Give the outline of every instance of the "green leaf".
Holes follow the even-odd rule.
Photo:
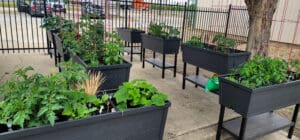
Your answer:
[[[152,103],[153,104],[157,106],[164,106],[165,104],[165,102],[167,99],[168,98],[167,95],[161,93],[153,95],[151,99]]]

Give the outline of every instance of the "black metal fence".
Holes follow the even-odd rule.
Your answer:
[[[45,30],[40,27],[44,15],[51,13],[51,15],[58,15],[64,18],[73,20],[77,23],[83,14],[85,14],[84,8],[84,4],[88,2],[98,5],[103,9],[104,15],[103,20],[106,32],[111,32],[120,27],[124,27],[141,29],[147,32],[148,26],[151,22],[162,23],[175,27],[181,32],[181,36],[184,42],[194,36],[201,37],[203,41],[210,42],[213,36],[217,34],[225,34],[230,37],[235,39],[240,43],[244,43],[248,32],[248,19],[247,10],[243,8],[229,7],[227,9],[205,8],[196,8],[195,4],[187,3],[173,3],[172,0],[165,0],[161,1],[155,0],[148,0],[148,2],[143,2],[135,0],[130,1],[106,0],[18,0],[14,1],[8,0],[0,0],[0,36],[1,44],[0,51],[3,53],[30,52],[45,52],[47,49],[47,39]],[[38,10],[33,4],[33,2],[44,2],[44,6],[45,12],[34,15],[33,10]],[[49,6],[51,10],[48,9]]]

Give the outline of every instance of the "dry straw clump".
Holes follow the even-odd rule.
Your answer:
[[[89,73],[89,78],[85,80],[84,80],[82,84],[77,84],[77,87],[80,89],[85,89],[85,93],[89,95],[96,95],[97,93],[98,88],[104,83],[105,79],[105,78],[101,72],[89,72],[88,75]]]

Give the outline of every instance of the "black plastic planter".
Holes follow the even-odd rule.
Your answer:
[[[52,30],[47,30],[47,37],[49,41],[49,42],[54,43],[53,38],[53,34],[58,33],[59,29],[50,29]]]
[[[113,65],[107,66],[89,67],[79,56],[75,55],[71,55],[73,62],[78,63],[82,65],[89,71],[96,72],[101,71],[101,72],[105,78],[105,82],[102,85],[100,89],[101,90],[112,90],[116,89],[125,82],[128,82],[130,73],[130,69],[132,65],[128,62],[124,60],[124,63],[122,64]]]
[[[142,34],[142,47],[148,49],[153,50],[151,51],[157,52],[163,54],[176,54],[178,53],[181,41],[179,38],[175,38],[165,39],[158,37],[153,36],[146,34]]]
[[[118,28],[117,30],[121,37],[121,38],[127,42],[134,43],[141,43],[142,39],[141,41],[141,34],[144,33],[145,33],[145,31],[137,30],[132,30],[124,28]]]
[[[63,41],[59,35],[57,34],[52,35],[54,36],[54,42],[55,40],[54,44],[55,42],[56,52],[57,52],[59,57],[62,57],[64,61],[66,61],[70,60],[70,53],[66,50],[68,49],[64,49],[63,46]]]
[[[231,69],[236,67],[241,64],[245,62],[249,59],[250,53],[245,51],[235,50],[231,51],[235,53],[224,53],[205,48],[199,48],[191,46],[182,45],[181,47],[182,51],[182,58],[184,62],[188,63],[207,70],[220,74],[225,74],[229,73]]]
[[[220,104],[232,109],[243,116],[252,116],[278,109],[292,105],[300,103],[300,93],[299,95],[300,87],[300,80],[295,81],[276,85],[259,88],[251,89],[242,85],[228,80],[223,77],[220,77]]]
[[[119,111],[117,112],[94,116],[85,119],[62,122],[56,123],[53,127],[48,125],[46,126],[31,128],[20,130],[10,132],[0,133],[0,139],[3,140],[86,140],[101,140],[99,139],[108,140],[162,140],[168,111],[168,109],[172,103],[167,102],[165,106],[161,107],[153,107],[155,106],[137,108],[129,109],[123,112]]]

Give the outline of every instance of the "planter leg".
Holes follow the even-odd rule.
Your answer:
[[[187,64],[188,63],[184,62],[183,69],[183,78],[182,89],[185,89],[185,81],[186,83],[185,79],[186,75],[186,70]]]
[[[220,140],[222,131],[224,115],[225,111],[225,106],[221,105],[220,108],[220,112],[219,116],[218,125],[217,131],[216,140]]]
[[[162,77],[164,80],[165,74],[165,54],[163,54],[163,58],[162,67]]]
[[[199,74],[199,67],[196,67],[196,76],[200,75]],[[198,86],[196,83],[195,85],[196,89]]]
[[[142,48],[143,51],[142,56],[143,56],[142,63],[142,68],[145,68],[145,48]]]
[[[54,54],[53,54],[55,62],[55,65],[56,67],[58,62],[57,61],[58,58],[57,53],[56,45],[54,45]]]
[[[242,117],[241,128],[240,126],[239,140],[243,140],[245,135],[246,128],[247,124],[247,118],[246,117]]]
[[[143,52],[142,49],[143,51],[142,46],[141,44],[140,55],[140,61],[142,61],[142,58]]]
[[[156,54],[153,50],[153,58],[155,59],[156,58]],[[153,66],[154,67],[155,67],[154,63]]]
[[[293,135],[294,130],[296,123],[298,115],[299,110],[299,106],[300,104],[296,104],[293,115],[292,121],[294,124],[294,125],[290,127],[288,135],[288,138],[291,139]]]
[[[176,77],[177,67],[177,54],[175,54],[174,67],[173,76]]]
[[[130,58],[131,63],[133,60],[133,43],[130,43],[130,52],[131,50]]]

